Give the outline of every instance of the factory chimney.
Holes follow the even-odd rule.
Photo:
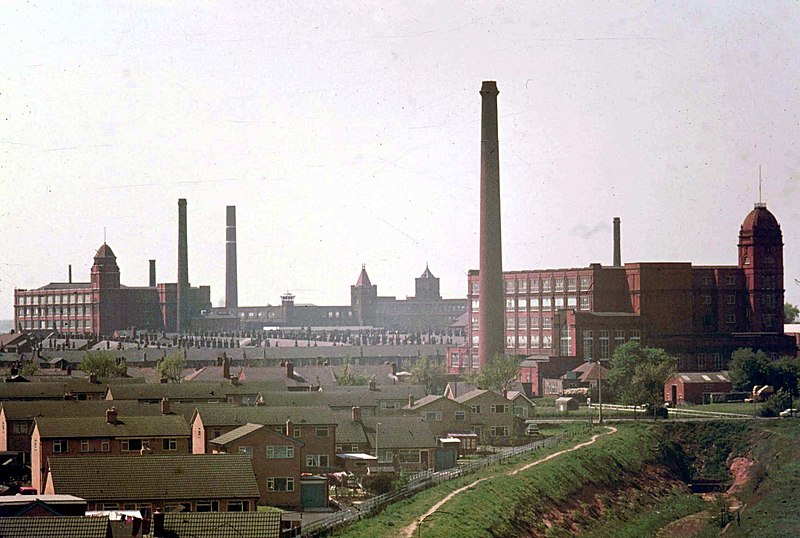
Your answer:
[[[499,169],[499,156],[497,98],[498,92],[495,81],[483,81],[480,92],[482,99],[480,177],[480,281],[479,295],[480,299],[479,316],[480,337],[479,342],[479,362],[481,367],[488,364],[494,356],[504,352],[504,306],[502,262]]]
[[[187,213],[187,203],[186,199],[178,199],[179,212],[178,235],[178,267],[177,290],[177,303],[176,329],[179,334],[188,331],[189,325],[189,290],[188,267]]]
[[[226,206],[226,271],[225,304],[226,308],[234,308],[238,307],[237,260],[236,243],[236,206]]]
[[[68,269],[68,283],[72,284],[72,266],[73,265],[69,264]]]
[[[614,217],[613,222],[613,239],[614,243],[613,248],[613,267],[622,267],[621,256],[620,233],[620,217]]]
[[[156,260],[150,258],[149,263],[149,287],[156,287]]]

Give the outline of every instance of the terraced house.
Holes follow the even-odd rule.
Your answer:
[[[31,469],[32,485],[38,492],[42,492],[49,462],[54,456],[74,462],[87,460],[91,462],[101,459],[97,456],[137,456],[141,453],[166,454],[191,454],[189,426],[183,416],[171,415],[149,416],[120,416],[113,407],[107,411],[105,417],[90,417],[68,418],[42,417],[35,420],[31,444]]]

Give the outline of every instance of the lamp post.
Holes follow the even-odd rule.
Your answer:
[[[375,434],[375,450],[376,462],[379,466],[380,463],[379,454],[379,428],[381,424],[380,422],[376,423]]]

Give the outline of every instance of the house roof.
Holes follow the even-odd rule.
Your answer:
[[[141,403],[137,401],[76,400],[42,400],[40,401],[6,401],[0,403],[0,407],[5,413],[7,420],[31,420],[37,417],[72,417],[105,416],[105,411],[114,406],[121,416],[144,416],[161,415],[161,405]],[[176,404],[171,404],[172,409]]]
[[[431,403],[435,402],[444,398],[443,396],[439,395],[428,395],[418,400],[414,401],[413,405],[406,405],[402,408],[405,410],[417,410]]]
[[[484,389],[475,389],[454,398],[458,403],[463,403],[467,402],[472,399],[482,395],[488,391]]]
[[[234,385],[229,382],[206,383],[202,382],[194,382],[190,383],[166,383],[115,385],[108,387],[114,400],[149,400],[160,399],[164,397],[177,400],[185,399],[204,400],[224,399],[229,395],[237,395],[256,394],[261,391],[285,389],[285,385],[267,382],[251,383]]]
[[[362,420],[371,446],[375,447],[375,435],[377,430],[379,447],[403,449],[408,448],[431,448],[437,446],[436,438],[430,430],[430,425],[419,417],[389,416],[369,417]]]
[[[35,419],[41,438],[57,439],[62,438],[94,438],[151,437],[190,436],[191,432],[189,426],[183,416],[175,415],[141,416],[128,416],[120,415],[115,423],[108,423],[105,416],[97,417],[78,417],[74,418],[54,417],[39,417]]]
[[[108,517],[60,516],[58,517],[6,517],[0,518],[0,535],[4,538],[51,538],[55,536],[62,538],[106,538],[111,536]]]
[[[165,514],[164,523],[164,529],[177,538],[183,538],[205,536],[212,536],[216,538],[276,538],[280,537],[281,513],[274,511],[253,511],[251,512],[233,512],[183,513]]]
[[[332,412],[326,407],[275,407],[259,406],[255,407],[227,406],[210,404],[197,407],[196,414],[199,414],[205,427],[244,425],[249,423],[270,425],[283,424],[289,419],[296,425],[309,424],[330,425],[337,424]]]
[[[266,425],[248,423],[209,441],[209,443],[221,446],[224,446],[232,442],[242,438],[252,433],[264,429],[268,429]],[[292,437],[283,434],[279,432],[272,431],[272,434],[298,445],[303,446],[304,442]]]
[[[357,422],[352,420],[352,412],[339,411],[333,414],[337,424],[335,439],[337,444],[360,444],[367,443],[368,439],[362,422]]]
[[[372,285],[366,271],[364,263],[362,264],[362,268],[356,283],[355,287],[371,287]]]
[[[580,375],[578,379],[582,382],[593,381],[599,380],[607,378],[609,370],[605,368],[596,362],[592,362],[588,368]]]
[[[421,278],[427,278],[432,279],[436,278],[430,270],[428,265],[426,262],[426,266],[424,271],[420,277]]]
[[[717,372],[684,372],[676,374],[676,377],[680,378],[684,383],[730,383],[731,381],[728,371],[719,371]]]
[[[260,496],[250,460],[246,455],[208,454],[178,455],[150,455],[136,456],[112,456],[89,458],[49,457],[50,477],[55,492],[74,495],[90,501],[115,500],[187,500],[192,499],[251,498]]]

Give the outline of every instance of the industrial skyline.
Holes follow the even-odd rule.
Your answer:
[[[0,127],[4,166],[0,168],[1,222],[7,254],[0,264],[0,319],[13,319],[13,288],[32,288],[68,274],[87,275],[105,230],[129,285],[148,284],[148,260],[157,259],[160,280],[177,280],[175,199],[189,199],[190,281],[211,285],[213,305],[221,305],[225,295],[225,234],[220,225],[228,205],[237,206],[238,304],[268,304],[289,288],[304,303],[345,304],[346,288],[331,282],[353,282],[363,262],[385,294],[403,297],[412,291],[407,284],[427,261],[441,280],[444,297],[466,297],[466,271],[478,268],[479,104],[476,81],[497,79],[502,98],[499,125],[504,270],[612,264],[611,218],[619,215],[625,222],[624,261],[686,260],[698,264],[728,263],[743,211],[759,198],[758,169],[763,168],[763,198],[784,228],[786,301],[800,303],[800,209],[797,205],[796,140],[800,139],[800,43],[794,31],[800,21],[800,8],[792,2],[660,5],[620,3],[615,8],[537,1],[522,8],[482,3],[463,10],[454,4],[423,5],[426,18],[398,3],[392,8],[317,6],[303,19],[289,7],[268,12],[257,5],[87,6],[20,7],[8,14],[0,57],[7,68],[0,99],[5,118]]]

